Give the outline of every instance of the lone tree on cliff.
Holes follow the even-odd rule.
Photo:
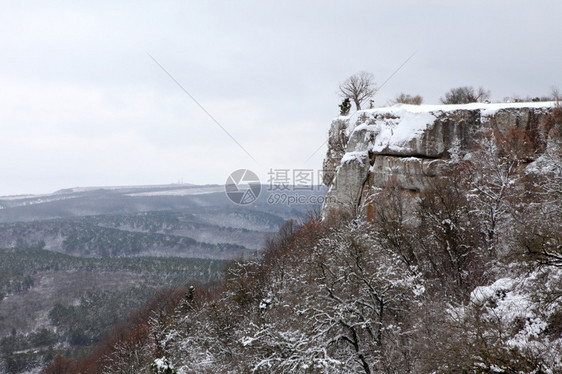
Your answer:
[[[347,78],[339,87],[339,94],[344,98],[348,98],[354,102],[357,110],[361,110],[361,103],[373,97],[377,91],[373,74],[362,71]]]

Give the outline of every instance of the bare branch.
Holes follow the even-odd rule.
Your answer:
[[[344,98],[348,98],[354,101],[357,110],[361,110],[361,104],[366,100],[372,98],[376,94],[377,90],[373,74],[362,71],[347,78],[339,87],[340,92],[338,93]]]

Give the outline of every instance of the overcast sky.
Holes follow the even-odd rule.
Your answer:
[[[0,16],[0,195],[51,192],[65,187],[184,183],[209,184],[224,183],[231,171],[241,168],[253,169],[265,183],[269,169],[320,169],[330,122],[338,113],[337,85],[348,76],[361,70],[372,72],[380,86],[410,55],[415,54],[378,93],[374,103],[381,106],[401,92],[422,95],[425,103],[436,103],[449,88],[467,85],[489,89],[495,101],[507,96],[548,95],[553,86],[562,88],[562,48],[560,44],[560,20],[562,0],[443,1],[75,1],[3,1]],[[255,160],[251,159],[147,54],[152,55],[236,140]]]

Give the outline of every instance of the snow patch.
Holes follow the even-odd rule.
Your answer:
[[[366,160],[368,156],[368,152],[366,151],[359,151],[355,152],[346,152],[342,158],[341,163],[344,164],[349,162],[356,161],[360,163],[363,167],[363,163],[365,159]]]
[[[171,364],[168,359],[164,358],[156,358],[151,366],[153,372],[158,373],[173,373],[175,370],[174,365]]]
[[[372,109],[363,111],[362,112],[370,113],[374,112],[395,113],[404,110],[413,113],[442,112],[450,112],[460,110],[480,110],[482,115],[490,116],[503,109],[536,108],[552,108],[556,105],[556,101],[549,101],[547,102],[528,102],[506,103],[481,103],[459,104],[420,105],[398,104],[389,107]]]

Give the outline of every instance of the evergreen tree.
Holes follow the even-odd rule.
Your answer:
[[[339,106],[340,108],[340,115],[342,116],[346,116],[349,114],[351,107],[350,99],[349,98],[345,98]]]

